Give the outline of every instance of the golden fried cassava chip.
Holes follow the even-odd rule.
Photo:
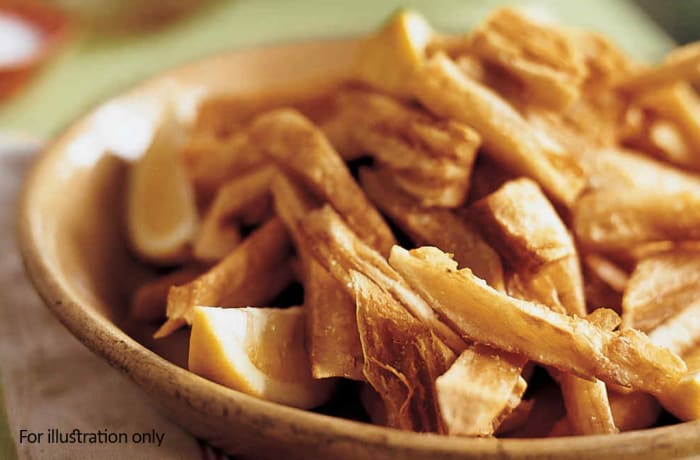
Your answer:
[[[535,131],[512,106],[493,91],[467,76],[445,55],[437,54],[425,62],[419,69],[413,81],[413,95],[434,114],[465,123],[474,128],[482,137],[485,153],[515,173],[525,175],[538,181],[546,191],[558,201],[567,205],[572,204],[585,186],[585,178],[573,158],[544,133]]]
[[[615,433],[619,431],[615,424],[608,399],[608,395],[605,383],[599,380],[592,382],[566,373],[559,380],[567,412],[567,418],[572,428],[573,433],[582,435]]]
[[[305,249],[305,243],[300,233],[299,226],[299,220],[312,210],[320,207],[321,202],[309,192],[295,179],[285,174],[279,174],[274,177],[271,187],[275,212],[287,229],[295,244],[302,265],[307,264],[310,255]]]
[[[686,362],[689,370],[692,371],[700,371],[700,346],[694,348],[686,352],[683,356],[684,361]]]
[[[623,296],[623,324],[627,327],[631,327],[645,331],[650,331],[673,316],[680,313],[685,309],[696,303],[700,290],[700,251],[673,250],[650,256],[640,261],[633,272],[630,278]]]
[[[690,143],[690,139],[686,137],[680,127],[675,123],[656,116],[651,116],[645,129],[641,134],[637,142],[640,149],[647,152],[663,161],[683,167],[689,167],[697,169],[698,158],[693,145]]]
[[[569,232],[549,201],[534,182],[526,177],[508,182],[495,192],[472,204],[469,213],[485,240],[500,254],[511,273],[508,289],[511,295],[527,298],[581,317],[586,314],[582,280],[576,248]]]
[[[454,36],[435,35],[427,49],[428,57],[442,50],[457,61],[470,76],[489,85],[510,100],[519,100],[525,104],[562,110],[579,100],[583,91],[599,93],[628,73],[633,66],[630,60],[605,37],[591,32],[561,27],[546,23],[515,9],[506,7],[493,13],[470,34]],[[503,91],[504,86],[513,86],[512,90]],[[512,80],[508,84],[505,79]]]
[[[488,242],[501,253],[508,268],[534,272],[551,262],[570,256],[574,251],[572,238],[551,204],[543,194],[536,183],[525,177],[507,182],[495,192],[472,204],[470,214],[479,225],[480,231]]]
[[[661,413],[661,408],[658,402],[654,396],[641,392],[633,392],[626,394],[622,394],[612,391],[608,393],[609,404],[615,424],[621,432],[643,429],[653,426]]]
[[[583,257],[583,265],[596,275],[595,276],[616,292],[623,293],[629,280],[629,275],[621,268],[613,262],[598,254],[589,254]]]
[[[384,401],[388,425],[400,429],[424,432],[445,432],[438,405],[435,387],[435,380],[446,371],[455,359],[455,354],[422,322],[413,317],[394,297],[358,271],[350,270],[352,288],[356,293],[358,328],[365,358],[363,372],[367,380]]]
[[[459,352],[467,346],[459,335],[442,322],[433,310],[406,282],[387,262],[378,252],[359,239],[332,208],[327,205],[321,209],[308,213],[306,217],[300,221],[301,234],[309,246],[316,260],[326,268],[352,295],[351,270],[358,271],[389,292],[414,316],[432,329],[436,335],[455,351]]]
[[[241,130],[250,119],[259,113],[279,107],[293,104],[296,100],[312,96],[308,90],[300,92],[298,87],[276,88],[267,88],[262,92],[257,91],[252,93],[217,93],[203,99],[199,104],[195,124],[195,133],[200,134],[207,134],[223,140],[230,137],[235,133]]]
[[[200,201],[207,202],[216,192],[219,186],[229,179],[258,167],[266,161],[264,157],[251,141],[245,128],[242,128],[226,138],[220,138],[208,133],[202,133],[191,138],[188,144],[183,147],[181,154],[184,160],[188,175],[198,194]]]
[[[433,381],[436,388],[441,418],[438,422],[439,430],[462,435],[490,435],[500,422],[497,418],[506,410],[517,406],[527,385],[520,376],[525,359],[511,355],[501,356],[485,347],[469,348],[450,367],[455,355],[422,323],[413,318],[391,295],[357,272],[351,271],[354,289],[357,293],[358,311],[358,323],[365,356],[365,377],[383,397],[387,420],[390,426],[403,427],[404,412],[410,409],[410,400],[414,394],[423,399],[434,392]],[[414,409],[413,424],[417,420],[421,425],[413,431],[425,431],[428,423],[432,424],[432,411],[424,406]],[[410,375],[416,373],[416,362],[422,359],[425,363],[417,368],[428,373],[427,383],[413,383]],[[435,381],[433,372],[446,364],[450,369]],[[474,385],[473,379],[478,377],[484,385]],[[363,303],[362,296],[374,300],[370,303]],[[465,386],[464,381],[470,381],[471,385]],[[392,385],[392,377],[398,380]]]
[[[184,284],[194,279],[206,271],[206,267],[198,265],[186,265],[172,272],[154,279],[143,284],[137,289],[132,298],[130,314],[136,319],[146,321],[155,321],[162,320],[166,315],[166,308],[168,292],[170,287]]]
[[[696,191],[671,191],[651,189],[643,189],[628,190],[623,193],[615,189],[609,189],[588,193],[579,199],[573,209],[573,228],[579,244],[587,251],[606,252],[628,250],[642,243],[671,240],[678,241],[700,239],[700,194]]]
[[[156,338],[164,337],[184,324],[191,324],[194,306],[205,306],[238,307],[253,305],[261,305],[271,300],[287,286],[292,279],[292,271],[288,261],[291,255],[291,245],[283,224],[278,218],[273,218],[253,233],[226,257],[205,273],[187,284],[171,288],[168,295],[167,315],[169,321],[155,334]]]
[[[312,373],[315,378],[336,377],[343,377],[359,380],[364,380],[362,372],[363,356],[357,327],[355,302],[351,295],[317,262],[313,258],[298,228],[298,221],[318,205],[313,198],[291,179],[283,175],[278,175],[274,180],[272,188],[276,211],[294,240],[297,252],[302,262],[304,289],[304,304],[306,315],[307,344],[311,363]]]
[[[677,125],[695,152],[700,146],[700,97],[690,84],[686,82],[681,82],[675,84],[650,91],[641,95],[637,102],[644,108],[657,114],[664,118],[673,122]],[[695,167],[700,166],[700,157],[696,157]]]
[[[330,207],[320,210],[309,213],[307,217],[301,221],[301,231],[317,259],[321,263],[348,289],[352,288],[351,272],[355,270],[362,273],[393,296],[409,312],[423,324],[427,326],[453,350],[461,353],[467,346],[449,327],[442,323],[425,301],[408,287],[405,281],[387,264],[385,259],[357,238]],[[506,399],[500,403],[499,419],[491,422],[494,428],[518,405],[514,392],[521,396],[523,389],[511,387],[512,391],[505,395],[497,389],[490,390],[483,388],[484,393],[473,392],[470,397],[477,398],[488,393],[493,398],[500,395]],[[497,354],[480,356],[479,362],[493,360],[498,361],[502,359]],[[470,403],[486,407],[499,403],[477,400]],[[508,370],[497,363],[491,363],[492,372]],[[472,374],[479,371],[472,369],[464,369],[460,372]],[[489,418],[488,412],[483,418]],[[517,381],[519,385],[525,382]],[[446,418],[445,423],[451,423]]]
[[[613,419],[609,402],[607,388],[603,381],[596,379],[584,379],[569,373],[563,373],[550,369],[550,373],[559,383],[568,421],[568,428],[571,434],[583,435],[616,433],[618,430]],[[586,318],[595,326],[607,331],[616,329],[620,323],[620,318],[613,310],[598,308]],[[563,431],[564,426],[557,427],[558,431]]]
[[[234,222],[227,220],[218,221],[210,217],[208,222],[204,225],[200,226],[192,246],[192,250],[193,256],[196,260],[207,263],[213,263],[222,259],[228,254],[240,243],[241,237],[239,226]]]
[[[621,318],[614,310],[607,308],[597,308],[590,313],[587,317],[588,321],[600,328],[605,330],[612,331],[618,328],[621,324]]]
[[[369,153],[378,163],[391,171],[397,185],[404,191],[415,197],[423,206],[458,207],[465,199],[472,167],[480,141],[479,135],[469,127],[458,122],[438,119],[430,114],[408,106],[379,93],[356,89],[340,92],[334,101],[337,108],[336,116],[328,121],[323,128],[329,139],[343,157],[357,157],[359,152]]]
[[[589,151],[616,145],[619,137],[618,119],[622,117],[622,112],[625,107],[621,100],[606,94],[581,99],[575,102],[563,112],[554,111],[531,105],[519,105],[518,109],[533,131],[538,135],[552,140],[572,156],[579,167],[581,160]]]
[[[563,399],[572,433],[581,435],[617,433],[619,431],[613,416],[605,383],[597,379],[590,381],[565,372],[558,377]],[[619,326],[620,318],[614,311],[603,308],[599,308],[586,317],[591,323],[604,330],[613,330]]]
[[[676,252],[680,253],[686,251],[692,253],[700,252],[700,241],[666,241],[668,240],[641,244],[633,248],[626,252],[619,254],[622,256],[626,256],[635,265],[645,259],[665,253]]]
[[[414,289],[459,329],[463,336],[503,350],[522,354],[533,360],[585,378],[595,378],[654,393],[662,392],[674,384],[685,373],[685,364],[673,353],[650,342],[646,336],[634,330],[609,332],[592,325],[589,321],[557,313],[541,305],[512,298],[491,288],[467,269],[457,270],[457,264],[447,255],[436,248],[425,247],[410,252],[394,246],[390,258],[391,266],[402,274]]]
[[[630,75],[626,78],[620,81],[617,86],[622,90],[629,92],[638,92],[671,84],[680,81],[696,79],[700,76],[700,42],[695,42],[684,46],[677,48],[670,53],[661,65],[640,70]]]
[[[294,110],[280,109],[259,116],[253,122],[251,128],[251,137],[265,154],[276,161],[280,167],[301,180],[305,186],[332,205],[343,217],[354,231],[365,241],[382,253],[386,255],[395,241],[390,229],[353,179],[347,167],[321,132],[303,116]]]
[[[570,33],[559,27],[539,22],[512,8],[500,8],[493,13],[470,34],[469,52],[484,60],[502,68],[525,85],[528,100],[558,109],[566,107],[579,97],[582,84],[587,75],[584,53],[577,46]]]
[[[529,362],[523,357],[521,357],[521,362],[525,364],[520,368],[522,369],[521,376],[513,387],[511,392],[506,401],[504,409],[497,415],[492,424],[497,429],[499,428],[510,419],[511,422],[517,424],[517,420],[518,415],[517,412],[522,408],[520,407],[524,402],[522,398],[528,386],[527,373],[533,367],[528,367]],[[500,351],[497,355],[501,356],[505,352]]]
[[[454,58],[454,62],[461,71],[469,78],[489,88],[511,104],[517,110],[521,110],[525,107],[528,107],[528,97],[532,97],[526,90],[525,85],[521,82],[513,78],[503,69],[492,65],[471,54],[459,54]]]
[[[521,375],[526,360],[520,356],[495,351],[481,345],[473,345],[465,349],[446,373],[440,376],[435,383],[440,410],[449,434],[467,436],[487,436],[492,435],[502,420],[501,414],[511,405],[509,413],[518,405],[527,386]]]
[[[673,388],[657,396],[664,408],[683,421],[700,420],[700,346],[697,346],[683,356],[688,366],[689,371]]]
[[[611,189],[652,188],[656,190],[678,191],[687,190],[696,190],[700,192],[700,178],[697,176],[648,157],[642,153],[632,150],[612,147],[596,150],[587,155],[580,156],[581,165],[589,179],[590,187],[594,189]]]
[[[401,192],[392,182],[388,174],[363,168],[360,172],[360,180],[364,190],[375,205],[400,227],[416,245],[434,245],[453,254],[456,260],[463,266],[469,267],[476,275],[485,280],[496,289],[503,290],[503,269],[499,256],[482,238],[474,226],[465,219],[458,216],[449,210],[437,208],[428,208],[421,206],[409,196]]]
[[[208,262],[214,262],[220,260],[240,243],[240,232],[237,225],[231,222],[235,219],[246,225],[259,224],[269,213],[269,190],[272,179],[276,172],[275,168],[271,166],[265,166],[229,180],[218,188],[214,199],[205,214],[193,243],[193,254],[197,259]]]
[[[596,379],[590,380],[581,378],[572,374],[552,371],[551,374],[555,376],[560,386],[568,420],[572,433],[583,435],[613,433],[617,432],[612,416],[608,400],[606,384]],[[620,323],[620,317],[610,309],[597,309],[587,318],[591,323],[604,330],[612,330],[618,327]],[[524,290],[518,293],[520,298],[530,301],[542,301],[546,296],[536,292]],[[585,313],[585,305],[570,304],[568,313],[575,316],[582,317]],[[544,305],[551,305],[552,311],[559,311],[558,304],[545,302]],[[556,283],[551,290],[555,293],[552,297],[557,298]],[[571,306],[577,306],[577,311],[571,311]],[[573,258],[578,267],[578,257]]]
[[[585,304],[576,302],[572,304],[571,297],[578,297],[579,291],[560,291],[564,286],[559,285],[563,283],[568,284],[572,281],[561,275],[579,270],[576,258],[566,258],[544,267],[534,276],[528,275],[524,277],[516,272],[506,272],[506,292],[511,296],[525,300],[534,300],[551,308],[555,311],[562,313],[568,313],[565,304],[578,305],[575,314],[581,317],[581,312],[585,311]],[[580,295],[583,299],[583,289],[581,285]]]
[[[700,300],[696,299],[685,306],[681,311],[672,316],[649,332],[649,338],[656,344],[667,348],[680,356],[684,356],[687,352],[700,345]]]
[[[314,378],[343,377],[355,380],[365,380],[362,373],[363,357],[356,318],[356,306],[354,301],[324,267],[312,259],[305,277],[304,305],[307,310],[307,326],[308,344]]]
[[[587,77],[584,88],[591,92],[599,92],[608,88],[614,83],[624,78],[639,66],[627,56],[610,40],[604,36],[595,32],[569,29],[570,34],[576,45],[584,55],[587,69]]]

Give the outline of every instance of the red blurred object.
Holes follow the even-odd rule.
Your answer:
[[[40,42],[37,49],[25,58],[6,64],[0,63],[0,99],[4,99],[13,94],[25,84],[31,75],[55,53],[59,45],[65,40],[69,27],[69,21],[67,15],[61,11],[36,1],[20,0],[12,1],[0,0],[0,14],[10,16],[25,22],[29,26],[35,28],[40,34]]]

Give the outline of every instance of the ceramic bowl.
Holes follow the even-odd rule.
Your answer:
[[[204,379],[178,366],[178,345],[156,345],[147,338],[149,334],[130,324],[125,313],[129,290],[148,270],[131,256],[123,236],[123,187],[128,160],[137,157],[148,143],[161,109],[173,100],[183,118],[189,115],[200,98],[220,93],[242,98],[263,92],[294,91],[331,84],[345,76],[356,43],[352,41],[327,41],[245,50],[204,60],[163,74],[98,107],[65,130],[43,151],[26,183],[19,216],[19,241],[29,275],[49,308],[80,341],[134,381],[167,416],[187,430],[230,453],[246,458],[282,458],[384,459],[569,458],[666,458],[700,453],[700,421],[610,436],[538,439],[473,439],[409,433],[281,406],[242,394]]]

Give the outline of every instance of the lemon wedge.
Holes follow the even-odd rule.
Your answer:
[[[199,220],[193,187],[189,180],[185,166],[180,154],[186,131],[172,112],[166,110],[161,124],[156,132],[149,148],[131,170],[127,187],[127,226],[129,239],[132,246],[141,256],[153,262],[167,264],[183,261],[189,255],[189,245],[195,234]]]
[[[188,366],[192,372],[228,387],[267,400],[304,409],[316,407],[329,399],[335,381],[331,379],[314,379],[311,374],[310,360],[304,345],[305,324],[303,307],[293,307],[284,309],[247,307],[238,308],[196,307],[190,338]]]
[[[410,96],[409,83],[412,74],[422,61],[425,54],[425,49],[433,34],[431,27],[421,15],[415,12],[407,10],[402,10],[392,17],[380,31],[366,40],[359,49],[355,64],[356,77],[376,89],[402,97]]]

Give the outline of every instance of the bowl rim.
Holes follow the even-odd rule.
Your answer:
[[[42,255],[42,233],[36,218],[38,204],[42,195],[42,178],[51,176],[50,164],[65,154],[65,142],[85,131],[86,123],[99,108],[117,99],[159,83],[184,70],[200,66],[214,65],[222,60],[234,59],[244,53],[268,52],[301,47],[346,43],[349,47],[358,41],[354,38],[345,39],[293,41],[289,43],[248,47],[217,54],[166,70],[104,100],[72,122],[48,143],[36,157],[24,181],[17,210],[16,233],[21,256],[29,278],[45,304],[68,330],[89,349],[126,375],[147,393],[158,392],[174,396],[206,416],[211,403],[221,404],[232,411],[236,417],[247,416],[262,423],[266,420],[280,421],[293,432],[318,439],[334,439],[342,442],[361,443],[370,448],[388,447],[409,452],[480,456],[509,456],[524,451],[531,457],[561,454],[602,454],[623,448],[626,454],[649,453],[649,447],[668,448],[683,450],[683,446],[700,439],[700,421],[686,422],[667,426],[609,435],[572,436],[548,438],[472,438],[408,432],[289,407],[259,399],[209,381],[165,359],[138,342],[109,320],[72,298],[60,275],[60,270]],[[151,362],[148,368],[134,364],[145,361]],[[157,372],[162,377],[154,380],[151,376]],[[700,444],[696,444],[692,449],[700,449]]]

